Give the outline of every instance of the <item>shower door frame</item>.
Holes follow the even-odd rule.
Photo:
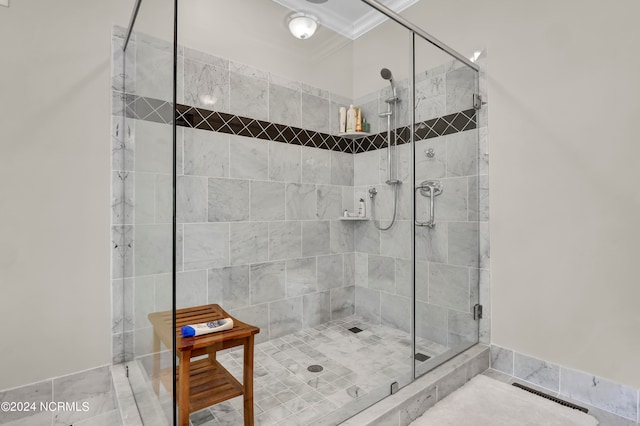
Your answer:
[[[411,154],[411,178],[412,192],[411,205],[412,217],[411,231],[412,287],[411,337],[412,343],[412,381],[434,369],[443,363],[479,343],[480,339],[480,325],[479,320],[472,311],[477,328],[475,343],[469,344],[456,351],[449,351],[439,360],[440,362],[418,373],[416,369],[416,361],[413,356],[416,352],[416,302],[417,298],[416,291],[416,219],[416,166],[415,144],[416,100],[415,80],[416,72],[416,36],[420,38],[461,62],[475,72],[474,107],[479,112],[479,108],[475,104],[476,99],[479,99],[479,79],[480,67],[460,53],[376,0],[360,0],[364,3],[381,13],[410,31],[411,35],[412,51],[411,62],[412,74],[409,80],[409,87],[411,94],[410,134]],[[478,240],[478,269],[480,267],[480,248]],[[479,284],[480,274],[478,274],[478,280],[475,284],[478,290],[475,294],[479,294]],[[479,142],[476,136],[476,157]],[[480,231],[478,227],[478,239]]]

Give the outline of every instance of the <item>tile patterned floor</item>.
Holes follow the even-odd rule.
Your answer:
[[[256,425],[294,425],[331,424],[327,413],[335,414],[336,410],[347,410],[374,392],[386,392],[392,382],[411,371],[411,340],[407,333],[385,326],[372,324],[360,317],[349,317],[256,345],[255,350],[254,385],[255,417]],[[235,426],[242,423],[242,398],[238,397],[192,414],[191,421],[193,426]],[[217,356],[218,360],[240,381],[242,376],[242,351],[233,351]],[[447,347],[421,339],[417,343],[418,352],[432,357],[444,352]],[[317,374],[306,370],[309,365],[321,365],[324,369]],[[352,326],[364,330],[358,333],[349,331]]]

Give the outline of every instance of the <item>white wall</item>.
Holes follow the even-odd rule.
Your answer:
[[[620,0],[612,3],[579,0],[526,2],[425,0],[407,11],[406,16],[442,40],[467,55],[480,48],[488,49],[490,161],[490,208],[492,296],[492,340],[495,344],[636,387],[640,386],[640,323],[638,266],[640,233],[640,195],[637,172],[640,156],[640,145],[635,125],[640,112],[637,44],[640,34],[637,18],[640,14],[640,3],[634,0]]]
[[[129,0],[90,2],[79,0],[55,1],[13,1],[10,8],[0,8],[0,180],[0,199],[2,203],[0,214],[0,332],[2,338],[0,357],[0,390],[109,363],[111,359],[110,316],[110,112],[110,48],[112,23],[126,25],[133,2]]]

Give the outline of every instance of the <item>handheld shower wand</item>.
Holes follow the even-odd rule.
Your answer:
[[[382,68],[380,72],[382,78],[389,81],[392,89],[392,98],[397,98],[397,94],[396,89],[394,84],[392,72],[388,69],[386,68]]]
[[[379,225],[374,221],[374,225],[381,230],[387,230],[391,228],[395,222],[397,210],[398,190],[398,186],[402,183],[397,178],[397,164],[392,164],[392,148],[395,149],[396,143],[395,138],[392,138],[392,133],[395,137],[396,119],[396,111],[397,104],[401,101],[398,97],[392,74],[390,70],[386,68],[382,68],[380,74],[383,79],[389,81],[392,91],[392,96],[385,101],[388,105],[387,111],[379,114],[379,117],[387,117],[387,175],[388,179],[385,183],[393,188],[394,205],[393,210],[393,216],[391,222],[386,228]],[[371,199],[373,217],[374,199],[377,194],[377,190],[373,188],[369,190],[369,195]],[[393,119],[393,130],[392,129],[392,117]]]

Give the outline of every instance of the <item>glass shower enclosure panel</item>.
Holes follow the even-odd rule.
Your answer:
[[[399,146],[408,140],[410,118],[411,32],[389,21],[359,39],[349,35],[350,28],[331,29],[323,23],[312,38],[300,40],[291,36],[287,24],[290,15],[307,9],[311,2],[260,2],[261,19],[259,26],[229,26],[227,22],[241,22],[249,11],[246,2],[228,2],[229,14],[221,15],[213,2],[179,2],[177,68],[185,70],[179,92],[177,131],[184,137],[184,162],[178,164],[177,189],[178,242],[185,248],[177,266],[176,303],[178,309],[217,304],[237,320],[259,327],[254,352],[254,398],[256,423],[338,424],[412,380],[411,333],[411,181],[400,167]],[[243,424],[243,398],[235,397],[191,415],[232,424]],[[242,382],[244,349],[233,348],[216,353],[216,361]],[[340,128],[340,108],[348,109],[353,104],[369,125],[368,131],[348,132]],[[358,0],[342,0],[353,9],[376,13]],[[366,205],[366,218],[343,217],[357,212],[360,200]],[[387,142],[391,135],[393,148],[389,162]],[[383,68],[393,75],[395,96],[388,77]],[[390,180],[404,180],[401,184],[386,183]]]
[[[138,409],[144,424],[163,425],[174,425],[173,380],[174,376],[172,339],[163,336],[171,334],[173,319],[174,232],[173,225],[174,168],[173,95],[174,76],[173,67],[173,4],[169,1],[157,2],[142,2],[138,11],[132,17],[130,37],[125,50],[125,123],[132,141],[128,152],[131,169],[128,177],[131,181],[133,212],[131,263],[131,297],[125,301],[125,312],[129,312],[132,332],[129,340],[128,375]]]
[[[479,323],[476,317],[480,262],[478,208],[478,145],[477,112],[474,108],[474,95],[478,89],[478,72],[434,46],[416,33],[414,44],[414,69],[415,99],[414,123],[415,175],[415,303],[416,375],[422,374],[477,343],[479,338]]]

